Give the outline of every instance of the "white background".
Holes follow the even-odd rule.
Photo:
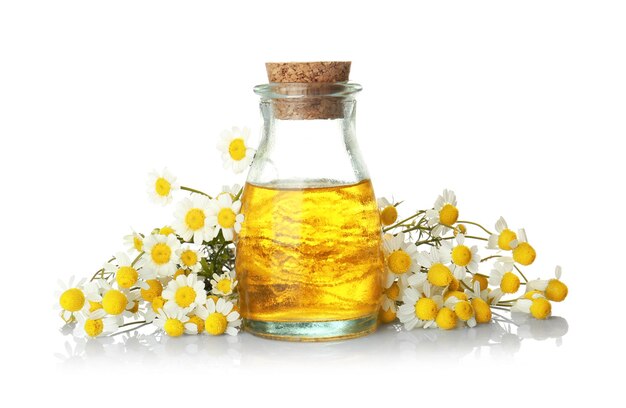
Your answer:
[[[356,405],[357,400],[388,404],[401,402],[493,406],[602,401],[618,396],[623,376],[609,371],[624,367],[622,285],[624,269],[624,150],[621,143],[626,135],[626,14],[622,3],[605,1],[488,1],[385,3],[325,1],[203,2],[125,1],[3,1],[0,5],[0,122],[2,305],[1,367],[5,400],[92,407],[136,403],[147,406],[231,403]],[[145,192],[146,174],[154,168],[169,167],[183,184],[211,191],[244,178],[223,171],[215,145],[220,130],[235,125],[251,127],[257,141],[260,118],[252,86],[266,81],[263,62],[289,60],[353,60],[352,79],[365,87],[359,98],[357,136],[378,194],[406,200],[405,211],[431,206],[443,187],[456,190],[461,216],[491,225],[503,214],[512,226],[524,226],[539,255],[529,273],[532,277],[551,276],[555,264],[561,264],[571,294],[565,303],[554,305],[554,315],[564,318],[569,329],[560,340],[546,336],[542,328],[526,327],[526,335],[512,337],[520,346],[485,346],[481,332],[435,338],[413,333],[393,333],[391,326],[369,338],[336,344],[306,345],[269,342],[242,336],[234,342],[204,337],[160,344],[156,353],[80,344],[58,332],[61,323],[52,307],[56,279],[89,275],[122,246],[121,239],[132,228],[144,231],[171,222],[173,208],[152,206]],[[77,356],[67,360],[66,342]]]

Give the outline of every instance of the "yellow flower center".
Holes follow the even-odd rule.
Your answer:
[[[511,250],[510,243],[513,240],[517,239],[517,236],[515,232],[509,229],[504,229],[500,234],[498,238],[498,247],[503,250]]]
[[[186,269],[179,268],[175,273],[174,272],[173,279],[175,279],[181,275],[187,276],[188,272]]]
[[[542,295],[542,292],[538,290],[533,290],[524,294],[523,297],[530,300],[534,299],[533,295]]]
[[[102,333],[103,331],[104,325],[101,319],[97,319],[93,320],[91,319],[87,319],[84,325],[84,329],[87,335],[91,337],[96,337]]]
[[[194,230],[194,231],[203,228],[205,224],[205,220],[206,216],[203,210],[197,208],[193,208],[187,212],[185,218],[185,222],[189,229]]]
[[[165,323],[164,325],[164,329],[167,334],[172,337],[176,337],[181,336],[184,332],[184,327],[183,323],[179,320],[178,319],[168,318]]]
[[[164,235],[166,236],[170,234],[174,234],[175,232],[173,228],[169,226],[165,226],[161,228],[160,227],[159,234]]]
[[[437,305],[435,301],[429,298],[419,298],[415,305],[415,313],[417,318],[421,320],[434,320],[437,315],[438,309]]]
[[[500,285],[502,292],[507,293],[516,293],[520,286],[520,280],[518,276],[511,272],[506,272],[502,277]]]
[[[532,303],[530,307],[530,311],[531,315],[537,319],[543,320],[550,316],[551,312],[551,305],[549,301],[545,298],[539,297],[540,298],[533,299]]]
[[[61,307],[65,310],[71,312],[75,312],[81,310],[85,303],[85,297],[83,293],[80,289],[76,288],[70,288],[62,293],[59,300]]]
[[[236,215],[232,209],[228,208],[222,208],[219,212],[217,218],[218,224],[223,228],[232,228],[235,224],[236,219]]]
[[[141,252],[143,249],[143,242],[141,238],[137,236],[134,236],[133,239],[133,246],[137,251]]]
[[[430,283],[436,286],[445,286],[449,285],[452,280],[453,275],[448,267],[440,263],[434,263],[430,268],[428,272],[427,278]]]
[[[204,324],[204,320],[198,316],[196,315],[194,315],[189,318],[189,323],[192,323],[196,325],[197,327],[197,333],[199,334],[203,332],[205,327]]]
[[[139,302],[134,300],[132,308],[127,310],[132,313],[137,313],[139,309]]]
[[[401,274],[405,273],[409,270],[411,263],[411,258],[405,251],[401,250],[397,250],[389,255],[388,260],[388,264],[389,268],[393,273],[397,274]]]
[[[483,299],[479,298],[474,298],[471,300],[471,304],[474,310],[477,323],[487,323],[491,321],[492,315],[491,310],[489,306]]]
[[[479,282],[481,292],[482,291],[488,288],[488,280],[486,276],[481,274],[474,274],[472,278],[472,283],[477,282]]]
[[[227,327],[227,318],[222,314],[217,312],[209,315],[205,322],[205,328],[208,333],[212,335],[220,335],[224,333]]]
[[[390,287],[385,290],[385,293],[388,298],[395,301],[398,300],[399,295],[400,291],[400,288],[397,282],[394,282]]]
[[[474,312],[473,308],[469,301],[459,301],[461,302],[457,302],[454,306],[454,311],[459,319],[466,321],[470,319],[473,316]]]
[[[129,288],[134,285],[137,281],[138,277],[138,272],[132,267],[128,266],[124,266],[119,268],[116,274],[116,281],[121,288]]]
[[[568,293],[568,287],[564,283],[557,279],[551,279],[548,284],[545,291],[546,297],[550,300],[557,302],[563,301],[566,297]]]
[[[161,295],[163,288],[162,284],[157,279],[152,279],[146,281],[149,287],[148,289],[141,289],[140,293],[143,299],[151,303],[156,297]]]
[[[171,189],[171,185],[169,181],[162,177],[160,177],[156,180],[155,185],[155,190],[158,195],[164,197],[169,195]]]
[[[457,208],[451,204],[445,204],[439,212],[440,223],[447,226],[452,226],[458,219],[459,212]]]
[[[452,278],[448,288],[451,291],[458,291],[460,287],[460,283],[458,279],[453,276],[452,277]]]
[[[243,138],[236,138],[231,141],[229,145],[229,153],[232,159],[236,161],[239,161],[245,158],[246,152],[246,147]]]
[[[181,307],[187,307],[194,302],[196,298],[196,294],[195,290],[191,287],[187,286],[183,286],[178,288],[175,294],[175,300],[177,304]]]
[[[166,264],[170,261],[171,255],[171,248],[165,243],[157,243],[152,249],[151,253],[151,257],[155,264],[160,265]]]
[[[197,264],[198,260],[198,257],[195,251],[191,250],[186,250],[181,253],[181,254],[180,258],[184,265],[188,267],[192,267]]]
[[[457,317],[454,311],[444,306],[437,314],[436,318],[436,322],[439,328],[446,330],[449,330],[455,328],[457,323]]]
[[[471,262],[472,256],[471,250],[467,246],[463,245],[459,245],[454,247],[451,254],[452,260],[456,265],[461,266],[467,266]]]
[[[158,312],[159,310],[163,308],[164,304],[168,301],[163,298],[161,295],[154,297],[153,301],[152,302],[152,308],[154,312]]]
[[[520,264],[525,266],[529,265],[533,263],[536,257],[536,251],[531,245],[526,242],[521,242],[513,251],[513,259]]]
[[[230,279],[223,279],[217,282],[217,288],[218,290],[226,295],[230,294],[231,290],[232,283]]]
[[[466,226],[463,224],[459,224],[455,229],[454,227],[453,234],[455,236],[459,234],[457,233],[466,234],[467,230]]]
[[[102,305],[104,310],[109,314],[114,315],[118,315],[122,313],[126,308],[128,301],[126,295],[120,291],[112,289],[106,292],[102,299]]]
[[[89,312],[93,312],[97,310],[102,309],[102,304],[98,302],[95,302],[89,301],[89,306],[90,304],[89,311]]]
[[[381,212],[381,221],[383,225],[387,226],[393,224],[397,219],[398,213],[396,207],[392,205],[389,205],[384,208]]]
[[[454,297],[458,299],[459,300],[467,300],[467,296],[464,292],[458,291],[448,291],[444,296],[444,300],[446,300],[451,297]]]
[[[381,308],[379,312],[379,321],[382,323],[389,323],[395,320],[396,316],[396,312],[391,308],[385,310]]]

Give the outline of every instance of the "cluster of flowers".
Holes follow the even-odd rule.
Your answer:
[[[175,191],[186,191],[191,194],[180,201],[174,213],[174,220],[171,225],[156,229],[146,235],[135,232],[125,237],[129,248],[127,252],[116,253],[89,281],[82,280],[76,283],[71,278],[68,284],[61,282],[58,296],[61,316],[66,323],[75,325],[73,333],[77,336],[95,337],[117,333],[122,327],[132,329],[148,324],[154,324],[170,336],[186,334],[236,335],[241,323],[237,305],[236,280],[234,265],[234,240],[245,217],[240,212],[241,206],[240,197],[242,190],[239,186],[223,187],[222,192],[214,197],[195,189],[179,185],[176,178],[166,170],[151,173],[148,182],[148,192],[155,202],[165,205],[172,203]],[[255,151],[247,146],[249,130],[234,128],[223,133],[218,144],[225,166],[239,173],[249,166]]]
[[[535,262],[536,252],[528,240],[524,229],[511,230],[503,218],[497,219],[494,233],[476,222],[459,220],[456,196],[453,191],[445,190],[436,200],[433,209],[419,211],[407,218],[398,221],[398,203],[392,203],[384,198],[378,200],[384,236],[385,263],[387,271],[386,287],[379,316],[380,322],[389,323],[397,319],[409,330],[419,327],[428,328],[452,329],[461,326],[473,327],[478,324],[491,322],[493,308],[526,313],[537,319],[547,319],[551,314],[553,302],[564,301],[569,290],[561,280],[561,268],[557,265],[554,279],[528,281],[521,269]],[[477,245],[469,246],[468,240],[484,241],[486,249],[494,253],[486,257],[479,255]],[[479,273],[479,265],[489,260],[493,261],[489,275]],[[468,226],[478,229],[480,235],[468,235]]]
[[[154,229],[148,236],[134,232],[125,238],[130,252],[117,253],[88,281],[60,283],[59,304],[63,321],[75,325],[74,335],[96,337],[118,332],[120,328],[154,324],[170,336],[207,333],[211,335],[237,334],[241,323],[237,303],[234,242],[244,220],[240,199],[243,190],[238,186],[226,187],[214,197],[195,189],[179,185],[176,178],[165,170],[149,174],[148,191],[155,202],[167,205],[171,203],[175,192],[181,190],[191,194],[178,203],[171,226]],[[560,280],[561,270],[557,267],[554,279],[528,281],[520,268],[534,263],[536,250],[529,244],[524,230],[512,231],[502,217],[497,221],[494,233],[475,222],[460,220],[455,193],[444,189],[431,210],[424,209],[398,222],[398,204],[383,198],[379,200],[385,254],[386,282],[379,318],[383,324],[398,320],[409,330],[419,327],[449,329],[465,325],[470,327],[492,321],[492,309],[503,309],[527,313],[539,320],[551,316],[551,302],[561,302],[567,295],[567,286]],[[248,145],[249,130],[234,128],[223,133],[218,144],[225,167],[240,173],[250,165],[254,151]],[[476,246],[467,246],[467,240],[484,241],[493,254],[482,259]],[[488,260],[494,260],[489,276],[479,273],[479,265]],[[467,235],[468,226],[478,229],[487,236]]]

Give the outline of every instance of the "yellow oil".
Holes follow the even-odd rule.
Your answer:
[[[269,322],[307,322],[357,319],[377,313],[383,284],[383,261],[380,218],[371,182],[367,180],[353,185],[317,188],[279,189],[246,184],[242,197],[242,208],[245,218],[237,246],[236,269],[239,282],[240,312],[244,318]]]

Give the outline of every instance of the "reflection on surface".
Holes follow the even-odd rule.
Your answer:
[[[322,365],[329,362],[356,363],[367,361],[384,361],[393,358],[409,362],[430,357],[458,360],[472,354],[499,358],[513,356],[521,350],[526,342],[549,341],[546,347],[560,346],[568,330],[568,322],[563,318],[554,316],[547,320],[541,321],[522,315],[513,314],[511,318],[496,315],[493,323],[470,329],[464,328],[451,331],[416,329],[408,332],[399,325],[385,325],[372,335],[353,340],[321,343],[298,343],[267,340],[244,333],[237,336],[185,336],[178,338],[171,338],[151,329],[132,331],[114,336],[88,340],[73,339],[67,330],[68,338],[64,345],[65,350],[54,355],[64,363],[79,366],[88,361],[90,365],[99,361],[106,362],[110,361],[149,364],[173,363],[182,364],[207,364],[223,366],[224,368],[241,366],[260,367],[272,364],[288,365],[293,364]]]

